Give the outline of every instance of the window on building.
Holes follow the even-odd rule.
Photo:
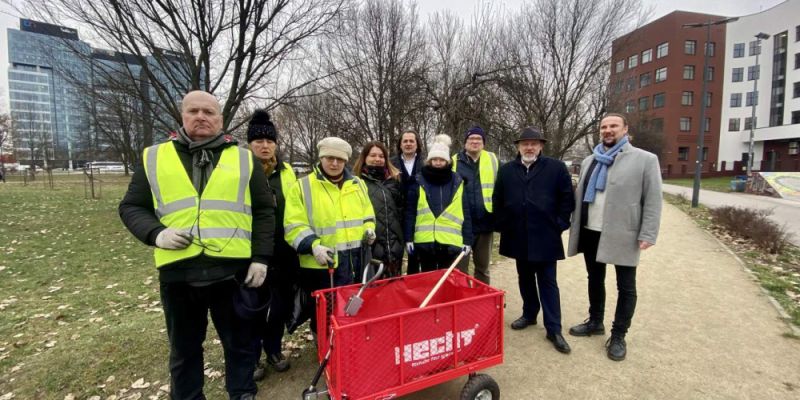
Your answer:
[[[683,79],[686,80],[693,80],[694,78],[694,65],[684,65],[683,70]]]
[[[742,99],[742,94],[740,93],[733,93],[731,94],[730,103],[730,107],[741,107]]]
[[[713,81],[714,73],[714,67],[708,67],[706,71],[706,77],[707,81]]]
[[[707,92],[705,97],[705,101],[704,103],[705,107],[711,107],[712,99],[712,94],[711,92]]]
[[[641,74],[639,78],[639,82],[640,88],[646,87],[646,86],[650,85],[651,81],[651,76],[650,72],[646,72],[648,73]]]
[[[758,105],[758,92],[756,91],[754,92],[750,91],[752,92],[747,92],[746,97],[745,105],[748,106]]]
[[[707,147],[703,147],[702,152],[703,150],[702,157],[702,161],[706,161],[708,160],[709,148]]]
[[[647,111],[649,108],[649,97],[640,97],[638,101],[639,105],[638,107],[639,111]]]
[[[757,126],[757,116],[756,118],[755,125],[753,125],[753,119],[750,117],[746,117],[744,123],[744,130],[746,130],[755,129]]]
[[[706,118],[704,122],[704,130],[705,132],[709,132],[710,130],[711,120],[710,118]]]
[[[735,43],[733,49],[733,57],[736,58],[740,58],[744,57],[745,45],[744,43]]]
[[[615,94],[619,94],[622,92],[623,82],[624,81],[621,80],[617,81],[612,84],[613,90],[613,91]]]
[[[679,130],[683,132],[687,132],[691,130],[691,118],[689,117],[680,117]]]
[[[797,25],[795,31],[795,42],[800,41],[800,25]]]
[[[728,131],[734,132],[735,131],[739,131],[740,129],[740,118],[730,118],[729,120],[729,124]]]
[[[622,72],[624,70],[625,66],[625,62],[624,60],[620,60],[616,62],[616,67],[615,72],[618,73]]]
[[[665,93],[661,92],[663,93],[658,93],[653,96],[653,109],[660,108],[664,107],[665,103]]]
[[[663,118],[655,118],[653,119],[652,119],[650,124],[652,132],[655,133],[663,133]]]
[[[682,94],[681,101],[681,105],[688,106],[694,105],[693,104],[693,92],[691,91],[683,91]]]
[[[630,69],[635,68],[638,64],[638,54],[634,54],[628,58],[628,68]]]
[[[648,63],[652,61],[652,49],[647,49],[642,52],[641,57],[641,63],[643,64]]]
[[[749,56],[760,54],[761,51],[759,42],[756,40],[749,42]]]
[[[793,98],[797,98],[800,97],[800,82],[794,82],[793,85]]]
[[[798,153],[800,149],[800,142],[796,141],[792,141],[794,142],[789,142],[788,151],[788,155],[798,155]]]
[[[631,113],[635,111],[635,104],[634,100],[627,100],[625,104],[625,112],[627,113]]]
[[[714,57],[715,55],[715,42],[706,42],[705,46],[705,50],[706,54],[710,57]]]
[[[685,54],[690,55],[692,55],[696,54],[696,46],[697,42],[694,40],[686,40],[684,46],[684,50]]]
[[[666,43],[659,44],[656,51],[656,58],[658,59],[664,57],[668,55],[668,48],[669,42],[664,42]]]
[[[794,69],[800,69],[800,53],[795,53],[794,60]]]
[[[631,77],[626,80],[626,91],[634,91],[636,88],[636,81],[635,77]]]
[[[800,111],[793,111],[791,114],[791,124],[796,124],[800,123]]]
[[[739,82],[743,81],[743,72],[744,68],[742,67],[738,67],[740,68],[733,68],[732,71],[732,82]]]
[[[749,66],[748,69],[748,81],[759,79],[760,71],[760,66]]]
[[[658,69],[655,71],[655,81],[656,83],[664,81],[667,79],[667,67],[663,67]]]
[[[678,160],[681,161],[687,161],[688,159],[689,152],[689,148],[687,147],[679,147],[678,150]]]

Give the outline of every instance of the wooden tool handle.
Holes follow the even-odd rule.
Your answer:
[[[462,251],[452,264],[446,271],[431,291],[427,296],[419,307],[420,308],[424,308],[429,302],[436,293],[447,278],[456,266],[466,254],[465,251]]]

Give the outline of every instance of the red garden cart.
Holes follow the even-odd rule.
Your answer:
[[[349,300],[357,295],[362,285],[350,285],[314,292],[316,298],[318,354],[321,366],[313,383],[302,395],[305,400],[327,397],[336,400],[377,400],[392,399],[466,375],[470,377],[462,391],[460,399],[495,400],[499,398],[499,387],[491,377],[476,372],[503,363],[503,322],[504,292],[483,283],[457,270],[448,275],[426,306],[419,308],[423,301],[444,274],[445,270],[430,272],[377,281],[365,288],[359,296],[364,301],[356,315],[349,317],[345,311]],[[317,390],[315,386],[323,372],[327,383],[327,390]]]

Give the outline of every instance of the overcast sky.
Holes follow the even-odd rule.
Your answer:
[[[676,10],[680,10],[728,16],[740,16],[755,13],[772,7],[783,2],[782,0],[707,0],[703,1],[691,0],[642,0],[643,4],[653,10],[651,21]],[[0,6],[0,112],[8,111],[7,70],[8,66],[7,43],[7,28],[19,29],[19,14],[5,2],[12,0],[4,0]],[[421,15],[426,19],[424,16],[435,11],[448,9],[467,19],[482,0],[416,0]],[[526,0],[491,0],[508,9],[514,9],[523,4]],[[403,0],[410,2],[415,0]]]

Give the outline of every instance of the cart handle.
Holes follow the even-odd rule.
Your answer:
[[[454,261],[427,296],[419,307],[422,308],[426,307],[432,298],[440,288],[444,282],[456,266],[466,254],[466,251],[461,251],[457,258]]]

